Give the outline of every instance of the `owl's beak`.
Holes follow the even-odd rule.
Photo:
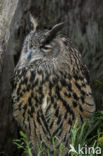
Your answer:
[[[30,60],[33,52],[31,51],[33,50],[29,50],[27,53],[27,60]]]

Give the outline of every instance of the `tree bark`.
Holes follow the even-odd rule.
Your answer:
[[[21,0],[16,0],[14,1],[10,0],[4,0],[0,1],[0,155],[8,155],[13,156],[13,155],[17,156],[21,154],[18,152],[20,151],[16,152],[17,149],[15,145],[13,145],[13,139],[17,138],[17,126],[12,117],[12,113],[11,98],[10,99],[11,91],[10,78],[11,78],[14,68],[16,60],[16,53],[19,55],[22,45],[25,34],[26,36],[25,16],[26,9],[28,9],[28,4],[30,1],[25,1],[25,3]],[[26,3],[27,7],[22,5]]]
[[[97,80],[103,80],[103,21],[103,1],[101,0],[51,0],[8,0],[1,0],[0,3],[0,139],[0,152],[3,152],[10,156],[15,155],[20,155],[19,151],[15,153],[16,147],[12,144],[12,140],[17,137],[17,127],[15,123],[12,118],[12,109],[10,99],[11,86],[10,85],[10,78],[13,72],[13,70],[18,60],[21,50],[24,38],[30,30],[29,30],[27,17],[28,11],[31,12],[34,17],[38,19],[38,24],[40,29],[49,28],[56,24],[60,22],[67,21],[65,28],[63,29],[63,33],[68,37],[70,37],[75,46],[79,49],[82,54],[83,60],[90,70],[90,74],[94,95],[98,109],[103,107],[103,85],[101,88],[97,82]]]

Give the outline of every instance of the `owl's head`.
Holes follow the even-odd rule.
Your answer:
[[[65,64],[66,59],[67,61],[68,51],[66,49],[66,45],[65,40],[67,40],[63,37],[59,37],[61,36],[56,34],[63,28],[64,24],[65,23],[60,23],[56,25],[50,30],[36,31],[35,26],[35,22],[33,22],[34,24],[34,28],[25,39],[23,47],[19,61],[17,65],[17,68],[27,67],[27,66],[35,64],[35,62],[39,62],[38,65],[43,65],[48,66],[48,65],[52,67],[54,65],[60,64],[64,63]]]

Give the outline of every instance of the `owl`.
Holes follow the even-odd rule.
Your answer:
[[[82,61],[80,52],[73,46],[69,39],[59,33],[58,33],[64,25],[64,23],[59,23],[49,30],[40,30],[36,31],[34,24],[34,29],[28,34],[24,42],[20,58],[16,67],[15,66],[14,74],[12,80],[12,89],[13,87],[12,96],[13,116],[18,124],[27,135],[28,139],[31,143],[34,155],[37,155],[39,146],[41,142],[44,149],[42,155],[46,156],[47,152],[46,148],[49,149],[50,155],[54,154],[52,139],[56,137],[55,142],[55,146],[58,156],[59,154],[59,147],[61,143],[64,145],[63,156],[69,155],[67,149],[70,143],[70,131],[74,124],[77,119],[79,126],[86,120],[92,116],[95,111],[95,104],[92,95],[91,86],[90,88],[89,81],[88,70]]]

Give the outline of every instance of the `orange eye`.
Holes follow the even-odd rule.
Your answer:
[[[45,52],[49,52],[51,49],[52,48],[51,45],[44,45],[46,46],[42,46],[41,49]]]
[[[44,47],[44,49],[49,50],[51,50],[51,47]]]

